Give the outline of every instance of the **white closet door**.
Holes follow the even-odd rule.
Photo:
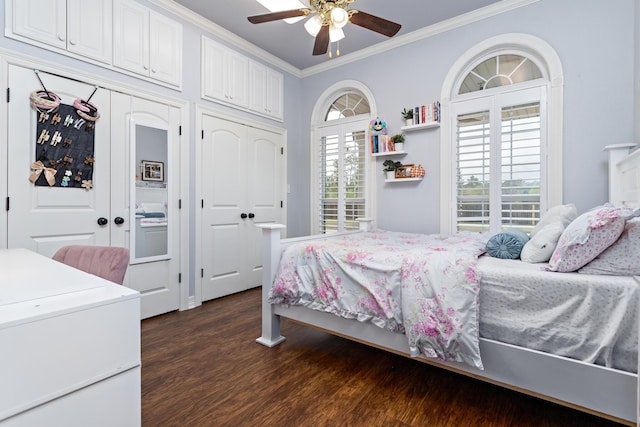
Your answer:
[[[203,301],[238,292],[261,285],[261,234],[256,224],[268,222],[280,222],[284,218],[283,195],[284,158],[282,151],[284,144],[284,135],[261,130],[204,114],[202,120],[204,134],[201,152],[201,170],[202,205],[201,236],[202,284],[201,288]]]
[[[51,257],[59,247],[70,244],[109,245],[109,230],[111,222],[109,202],[110,188],[110,132],[109,91],[98,89],[90,101],[97,106],[101,115],[95,126],[93,182],[93,189],[34,186],[29,180],[31,166],[35,159],[36,132],[39,116],[29,103],[30,92],[43,89],[33,70],[11,65],[8,68],[8,78],[11,97],[8,106],[8,166],[7,175],[10,206],[8,213],[8,247],[23,247]],[[41,73],[42,80],[46,87],[60,96],[63,103],[71,105],[76,98],[87,99],[94,90],[93,86]],[[98,225],[98,218],[107,218],[107,225]],[[73,162],[83,162],[85,159],[73,159]],[[44,143],[51,144],[51,139]]]
[[[131,119],[154,122],[162,122],[167,129],[168,142],[168,160],[165,166],[165,174],[168,188],[167,217],[169,221],[167,243],[169,257],[166,259],[129,265],[124,285],[141,292],[141,317],[145,318],[179,309],[180,287],[179,279],[180,257],[179,241],[180,237],[180,214],[178,207],[180,180],[180,147],[178,131],[180,123],[180,108],[119,93],[113,91],[112,100],[112,183],[114,190],[111,195],[112,216],[124,218],[124,223],[120,226],[112,224],[111,233],[111,245],[130,247],[131,227],[135,227],[130,210],[130,190],[134,179],[131,175]]]

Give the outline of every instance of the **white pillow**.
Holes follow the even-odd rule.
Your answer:
[[[578,271],[579,273],[594,274],[623,275],[627,276],[640,275],[640,218],[635,218],[627,222],[623,232],[615,243],[608,248],[589,263]]]
[[[577,218],[577,210],[575,204],[567,204],[565,205],[558,205],[551,208],[544,214],[530,233],[530,237],[532,238],[547,225],[552,223],[559,222],[566,228],[571,222]]]
[[[540,229],[524,246],[520,255],[521,260],[528,263],[539,263],[549,261],[556,247],[557,243],[565,228],[565,227],[561,221],[557,221],[549,224]]]

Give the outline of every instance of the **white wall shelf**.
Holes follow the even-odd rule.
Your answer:
[[[390,182],[388,183],[395,182],[411,182],[420,181],[424,178],[422,177],[418,177],[414,178],[407,178],[389,179],[385,179],[385,182]]]
[[[375,157],[390,156],[399,155],[403,155],[407,154],[407,152],[402,150],[400,151],[396,151],[377,153],[372,153],[372,156]]]
[[[414,131],[419,130],[425,129],[436,128],[440,126],[440,122],[427,122],[421,124],[406,126],[401,127],[401,131],[406,132]]]

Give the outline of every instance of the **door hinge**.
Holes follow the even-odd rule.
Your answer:
[[[6,199],[6,211],[9,211],[10,209],[10,197],[7,196]]]
[[[285,154],[284,153],[284,149],[285,148],[281,147],[281,155]]]
[[[202,130],[201,133],[201,139],[204,139],[204,130]]]
[[[179,129],[179,132],[178,132],[181,137],[182,133],[182,126],[180,125],[178,129]]]
[[[281,204],[281,208],[283,208],[283,201],[281,201],[280,206]]]
[[[6,102],[9,103],[10,101],[10,88],[7,88],[6,91]]]
[[[179,273],[178,276],[178,283],[181,283],[181,273]]]
[[[204,199],[201,199],[201,208],[204,208]]]
[[[181,199],[179,199],[178,202],[178,208],[181,209]]]
[[[201,268],[201,278],[205,277],[204,276],[204,270],[205,269]]]

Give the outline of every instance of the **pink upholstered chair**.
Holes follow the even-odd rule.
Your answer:
[[[71,245],[60,248],[54,255],[53,259],[78,269],[116,283],[122,285],[127,269],[129,262],[129,250],[122,247],[90,246],[85,245]]]

